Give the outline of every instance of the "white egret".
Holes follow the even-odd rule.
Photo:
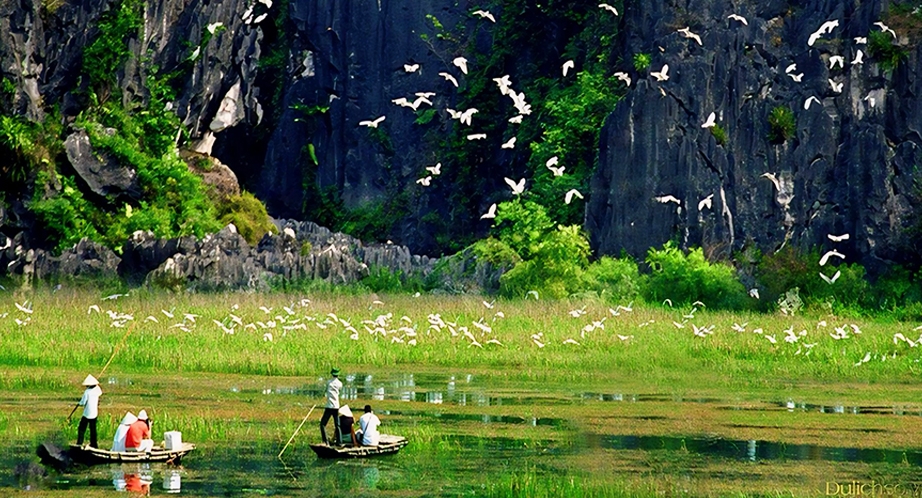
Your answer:
[[[442,164],[440,162],[436,164],[436,165],[424,168],[432,174],[432,176],[436,176],[440,174],[441,172],[441,168]]]
[[[441,76],[447,81],[453,84],[456,88],[460,86],[457,80],[454,76],[449,73],[445,72],[441,72],[437,75]]]
[[[839,55],[829,57],[829,68],[832,69],[838,64],[842,68],[844,69],[844,65],[845,61],[843,56]]]
[[[575,189],[570,189],[565,195],[565,202],[568,206],[572,201],[573,197],[576,197],[580,199],[584,199],[583,195],[577,190]]]
[[[94,305],[89,306],[87,313],[88,314],[90,314],[91,311],[95,311],[96,313],[100,313],[100,309],[99,306],[94,304]]]
[[[563,176],[564,171],[566,168],[565,166],[562,166],[558,167],[548,167],[548,169],[552,172],[554,177],[558,177]]]
[[[504,142],[501,146],[502,149],[514,149],[516,141],[516,137],[511,137],[508,141]]]
[[[685,27],[676,31],[681,34],[686,38],[695,40],[699,45],[699,46],[703,46],[702,40],[701,40],[700,36],[690,31],[690,27]]]
[[[504,181],[509,185],[512,190],[513,195],[520,195],[524,192],[525,182],[525,177],[516,182],[507,177],[504,177]]]
[[[823,255],[820,260],[819,263],[820,266],[825,266],[827,263],[830,257],[837,257],[841,259],[845,259],[845,255],[835,250],[830,250]]]
[[[668,71],[669,67],[667,63],[659,72],[652,72],[650,73],[656,80],[661,82],[669,80]]]
[[[406,73],[413,73],[419,70],[420,66],[420,64],[416,63],[418,64],[406,64],[403,66]]]
[[[890,33],[893,37],[895,40],[897,37],[897,33],[896,35],[895,31],[890,28],[885,24],[884,23],[879,21],[880,22],[875,22],[874,25],[880,27],[881,31]]]
[[[798,83],[802,82],[802,79],[804,75],[804,73],[799,73],[801,74],[788,74],[788,75],[793,81]]]
[[[631,79],[629,75],[627,73],[623,72],[617,72],[612,75],[614,76],[619,80],[624,82],[626,86],[630,86],[631,84]]]
[[[832,79],[828,79],[831,88],[834,93],[841,93],[843,89],[844,85],[844,82],[837,83],[833,80]]]
[[[432,176],[426,176],[426,177],[418,179],[416,183],[421,185],[424,187],[429,187],[431,184]]]
[[[461,113],[459,119],[462,124],[471,125],[472,121],[472,116],[480,111],[475,108],[469,108]]]
[[[211,23],[206,26],[207,31],[212,35],[214,35],[217,29],[224,26],[225,25],[221,22],[217,22],[215,23]]]
[[[698,210],[701,211],[705,208],[710,209],[712,209],[712,200],[715,194],[711,194],[699,201],[698,206]]]
[[[711,128],[715,126],[716,124],[716,114],[715,112],[711,112],[708,117],[706,121],[700,126],[703,128]]]
[[[572,60],[567,60],[562,66],[562,73],[564,77],[566,77],[570,69],[574,69],[575,67],[575,62]]]
[[[753,288],[749,290],[749,295],[754,298],[756,299],[760,299],[760,297],[759,292],[757,288]]]
[[[821,102],[818,98],[814,96],[810,96],[805,100],[804,105],[804,109],[807,110],[810,108],[812,102],[817,102],[815,103],[820,104]]]
[[[785,72],[787,74],[789,74],[797,70],[797,64],[795,63],[793,63],[786,67]]]
[[[852,60],[851,63],[853,65],[863,64],[863,59],[864,53],[859,49],[856,54],[855,59]]]
[[[846,233],[847,234],[838,235],[838,236],[830,234],[827,234],[827,236],[831,241],[836,242],[841,242],[849,239],[850,238],[850,234]]]
[[[836,273],[831,277],[826,276],[826,275],[821,272],[819,274],[824,281],[829,284],[831,284],[835,283],[837,279],[841,276],[841,271],[836,271]]]
[[[520,114],[509,119],[508,122],[512,124],[521,124],[522,121],[524,116]]]
[[[21,312],[28,314],[32,314],[33,310],[31,304],[27,301],[22,304],[17,303],[19,302],[14,302],[15,305],[17,309]]]
[[[555,155],[550,158],[546,161],[545,165],[547,168],[551,168],[552,166],[556,166],[559,162],[559,157]]]
[[[380,123],[385,120],[386,116],[381,116],[373,120],[365,120],[359,122],[359,126],[365,126],[371,128],[377,128]]]
[[[452,62],[455,66],[459,68],[466,76],[467,72],[468,74],[467,59],[463,57],[456,57]]]
[[[479,133],[477,134],[471,134],[466,137],[469,141],[486,139],[487,135],[484,133]]]
[[[728,18],[729,19],[737,21],[743,24],[744,25],[748,26],[748,22],[746,18],[740,15],[734,13],[729,15]]]
[[[866,45],[867,43],[867,37],[855,37],[854,40],[855,44],[861,44]]]
[[[662,196],[654,197],[654,200],[661,203],[665,204],[671,202],[673,202],[677,204],[677,205],[681,205],[681,200],[671,195],[666,195]]]
[[[477,10],[473,12],[472,13],[472,14],[488,20],[494,23],[496,23],[496,19],[495,18],[489,11],[483,10]]]
[[[613,6],[606,3],[601,3],[597,6],[601,9],[606,10],[610,12],[614,15],[617,16],[619,15],[617,9]]]
[[[494,219],[496,216],[497,204],[493,203],[488,210],[488,211],[481,216],[480,219]]]

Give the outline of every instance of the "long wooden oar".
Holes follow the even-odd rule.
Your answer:
[[[117,344],[112,354],[109,359],[104,366],[97,378],[101,378],[104,374],[110,364],[121,347],[124,343],[128,336],[131,332],[137,322],[133,321],[127,330],[125,334]],[[70,421],[73,415],[80,406],[79,402],[75,406],[71,412],[68,417],[68,421]]]
[[[283,448],[278,455],[278,458],[280,458],[289,445],[291,443],[298,433],[315,408],[317,404],[314,404],[306,416],[304,417],[299,425],[286,444]]]

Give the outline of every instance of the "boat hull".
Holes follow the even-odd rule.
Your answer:
[[[316,453],[319,458],[330,459],[366,458],[394,454],[404,447],[408,444],[408,440],[402,437],[382,434],[378,446],[332,446],[325,444],[316,444],[310,445],[311,449]]]
[[[74,463],[85,465],[93,465],[111,463],[130,463],[161,462],[179,464],[183,457],[195,449],[195,445],[191,443],[183,443],[180,449],[169,450],[155,447],[152,451],[143,453],[137,452],[117,452],[84,446],[71,445],[66,453]]]

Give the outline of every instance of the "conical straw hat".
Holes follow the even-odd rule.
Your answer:
[[[122,425],[130,425],[137,421],[138,419],[135,415],[130,412],[127,412],[121,422]]]
[[[98,380],[93,376],[92,375],[88,375],[85,380],[84,380],[82,385],[87,386],[95,386],[99,384]]]
[[[138,420],[148,420],[148,416],[146,410],[141,410],[137,416]]]

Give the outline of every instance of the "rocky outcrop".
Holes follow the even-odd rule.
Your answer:
[[[672,239],[686,246],[703,246],[713,254],[726,256],[750,244],[768,252],[787,244],[832,247],[827,234],[851,234],[849,240],[834,245],[850,261],[860,261],[871,267],[899,258],[894,249],[908,221],[913,195],[913,169],[922,159],[922,77],[919,73],[922,53],[903,31],[897,41],[910,55],[890,72],[854,40],[879,29],[873,23],[887,17],[886,2],[765,1],[741,3],[736,12],[748,19],[748,26],[727,18],[734,12],[727,2],[704,0],[688,11],[672,1],[627,2],[621,27],[626,61],[634,54],[651,54],[653,72],[668,64],[668,82],[629,69],[635,82],[607,121],[601,135],[599,166],[593,178],[586,223],[593,248],[600,254],[618,254],[623,248],[637,256]],[[797,122],[793,135],[781,144],[769,141],[769,113],[782,106],[792,110]],[[713,111],[718,125],[726,131],[726,143],[719,143],[710,130],[700,127]],[[810,47],[810,35],[828,20],[839,20],[839,26]],[[686,26],[702,37],[702,46],[675,31]],[[844,56],[844,68],[830,64],[833,56]],[[671,195],[681,202],[657,202],[655,198]],[[807,109],[805,103],[810,96],[818,98]],[[852,63],[863,52],[864,64]],[[844,85],[839,93],[830,82]]]
[[[65,141],[64,145],[68,160],[78,175],[88,186],[91,191],[100,196],[117,195],[137,188],[135,171],[123,166],[117,161],[107,156],[99,157],[99,153],[92,148],[89,137],[85,131],[80,130],[70,135]]]

